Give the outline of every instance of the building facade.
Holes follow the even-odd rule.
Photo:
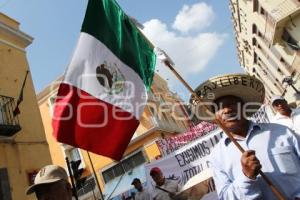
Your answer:
[[[131,183],[132,179],[139,176],[143,182],[147,179],[144,174],[144,164],[158,158],[160,154],[158,147],[156,144],[156,140],[183,132],[188,129],[190,124],[185,111],[181,104],[182,100],[175,94],[169,91],[166,81],[157,75],[155,75],[151,89],[148,93],[148,105],[146,106],[138,128],[134,134],[121,162],[116,162],[108,158],[90,153],[90,156],[100,184],[101,189],[106,199],[116,197],[132,188]],[[66,164],[65,159],[66,157],[71,161],[81,160],[81,166],[84,170],[83,176],[88,177],[84,187],[78,191],[81,199],[87,199],[93,195],[100,196],[95,183],[95,178],[92,174],[92,167],[86,151],[63,144],[57,143],[52,135],[51,119],[55,98],[59,84],[62,78],[60,78],[48,86],[38,96],[38,101],[40,110],[46,133],[46,137],[50,147],[52,162],[66,168]]]
[[[19,106],[20,114],[16,115],[12,114],[16,107],[16,102],[19,96],[26,73],[29,69],[25,48],[32,43],[33,38],[23,32],[19,28],[19,23],[0,12],[0,200],[17,200],[34,199],[34,195],[28,196],[25,195],[25,191],[33,182],[34,177],[38,170],[44,166],[51,163],[51,159],[37,102],[34,88],[30,73],[28,73],[23,92],[23,100]]]
[[[232,19],[236,41],[236,45],[239,62],[246,72],[262,80],[266,89],[266,97],[269,101],[272,95],[284,95],[288,102],[299,105],[300,101],[300,78],[299,80],[300,72],[300,2],[297,0],[278,0],[274,1],[266,0],[230,0],[230,7],[232,14]]]

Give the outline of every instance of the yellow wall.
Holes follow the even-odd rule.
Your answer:
[[[156,143],[153,143],[149,144],[146,148],[145,146],[145,151],[147,155],[149,160],[153,160],[156,159],[157,156],[161,155],[161,154]]]
[[[45,138],[44,130],[37,102],[31,75],[29,72],[24,90],[23,101],[20,106],[19,122],[22,128],[16,135],[16,137],[9,140],[6,138],[0,138],[0,168],[7,168],[12,195],[12,200],[34,199],[32,194],[31,196],[25,196],[25,191],[29,184],[27,173],[39,169],[44,166],[51,163],[48,145]],[[30,44],[32,39],[28,35],[21,33],[27,39],[21,38],[12,33],[5,31],[0,27],[0,95],[8,96],[17,99],[19,95],[20,89],[26,73],[29,68],[26,57],[26,53],[23,48]],[[18,23],[4,15],[0,13],[0,23],[5,26],[9,26],[19,32],[18,27]]]
[[[50,109],[47,101],[46,103],[39,106],[41,115],[42,117],[42,121],[44,125],[45,132],[46,134],[45,135],[50,148],[49,148],[52,161],[52,163],[62,166],[65,166],[65,159],[64,157],[62,148],[60,143],[56,142],[55,138],[52,135],[52,121],[50,113]]]

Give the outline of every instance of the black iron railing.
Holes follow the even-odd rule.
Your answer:
[[[95,197],[95,191],[94,191],[96,187],[96,183],[94,179],[95,178],[90,178],[86,180],[83,187],[77,191],[78,195],[78,196],[82,196],[88,193],[91,193],[92,192]]]
[[[0,136],[5,137],[10,137],[17,133],[17,132],[21,130],[21,128],[19,124],[19,121],[17,116],[14,116],[14,112],[13,112],[16,107],[16,102],[15,104],[14,98],[5,96],[4,95],[0,95]]]

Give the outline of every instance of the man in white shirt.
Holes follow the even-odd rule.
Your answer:
[[[135,178],[132,182],[132,184],[135,188],[137,191],[137,193],[135,195],[135,200],[151,200],[150,193],[146,190],[144,189],[142,184],[140,180],[141,179]]]
[[[271,122],[283,125],[288,127],[293,130],[298,134],[300,134],[300,109],[291,109],[288,104],[286,100],[283,97],[279,96],[273,96],[272,100],[271,101],[272,106],[276,112],[276,114]]]
[[[177,199],[181,197],[176,197],[176,195],[180,190],[180,188],[177,181],[168,179],[165,178],[162,172],[159,167],[155,167],[151,169],[150,174],[152,178],[156,184],[155,188],[152,195],[153,195],[153,200],[166,200]]]

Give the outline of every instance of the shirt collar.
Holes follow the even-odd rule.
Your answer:
[[[277,112],[275,116],[273,117],[278,120],[279,119],[286,118],[290,118],[286,116],[281,114],[278,112]],[[291,117],[297,113],[297,110],[295,109],[291,109]]]
[[[254,121],[249,121],[249,127],[246,138],[237,137],[233,137],[237,140],[247,140],[247,139],[250,135],[251,134],[255,131],[258,130],[262,130],[263,126],[262,124],[253,122]],[[231,141],[229,137],[226,136],[224,142],[225,146],[229,146],[228,145]]]
[[[279,113],[279,112],[277,113],[276,114],[274,117],[275,120],[283,119],[288,118],[290,118],[286,116]]]

